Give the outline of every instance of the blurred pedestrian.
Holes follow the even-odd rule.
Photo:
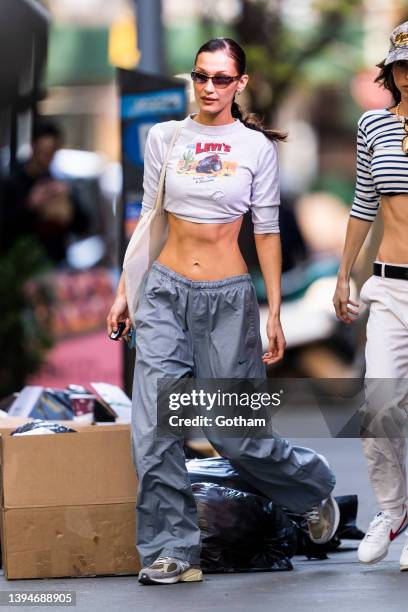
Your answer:
[[[50,122],[41,122],[34,127],[30,156],[25,162],[17,162],[10,176],[4,179],[0,185],[1,201],[1,252],[7,251],[20,236],[34,236],[44,249],[46,256],[55,264],[64,261],[71,234],[84,234],[89,226],[89,219],[82,207],[77,194],[66,182],[53,178],[50,169],[52,160],[62,143],[62,135],[57,126]]]
[[[373,268],[373,273],[360,290],[360,299],[370,307],[367,325],[365,388],[366,397],[362,417],[362,443],[368,466],[369,477],[380,507],[359,547],[358,556],[362,563],[372,564],[381,560],[387,555],[390,543],[408,527],[406,461],[406,445],[408,366],[408,68],[408,21],[394,29],[390,38],[391,44],[388,55],[379,65],[380,73],[376,80],[393,95],[392,107],[366,111],[358,121],[357,142],[357,176],[355,197],[349,218],[343,254],[333,301],[338,319],[350,324],[358,315],[358,303],[350,299],[350,275],[355,261],[381,204],[384,230],[382,239]],[[400,560],[400,570],[408,570],[408,541],[403,548]]]

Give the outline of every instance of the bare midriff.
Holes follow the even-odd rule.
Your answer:
[[[234,221],[226,223],[196,223],[181,219],[168,212],[169,233],[167,242],[156,260],[176,272],[192,280],[221,280],[227,277],[244,274],[248,271],[238,245],[238,236],[242,223],[242,216]]]
[[[384,229],[383,236],[377,256],[377,260],[389,263],[400,264],[408,264],[408,194],[397,194],[399,195],[387,196],[382,195],[381,200],[381,206]]]

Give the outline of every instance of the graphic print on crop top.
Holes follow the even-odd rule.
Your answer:
[[[226,158],[231,152],[232,146],[224,142],[203,142],[199,140],[186,146],[182,158],[176,163],[176,174],[193,177],[194,182],[198,183],[214,181],[219,177],[223,177],[234,176],[239,162],[230,160]]]

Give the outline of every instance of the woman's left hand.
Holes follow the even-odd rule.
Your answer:
[[[269,351],[265,353],[262,357],[263,362],[267,365],[270,365],[277,362],[283,358],[286,342],[281,325],[279,316],[275,316],[269,315],[267,323],[267,334],[269,342]]]

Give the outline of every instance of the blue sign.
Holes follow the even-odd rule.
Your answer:
[[[186,97],[185,90],[178,88],[159,91],[126,95],[122,96],[121,101],[121,116],[122,120],[152,117],[160,115],[183,114],[186,106]]]
[[[128,221],[134,221],[138,219],[140,215],[142,207],[142,202],[140,201],[135,201],[137,200],[133,201],[126,202],[125,209],[125,220]]]
[[[155,122],[147,122],[131,121],[123,130],[123,134],[122,138],[123,144],[123,151],[129,160],[137,166],[143,166],[145,145],[148,132],[154,123]]]

